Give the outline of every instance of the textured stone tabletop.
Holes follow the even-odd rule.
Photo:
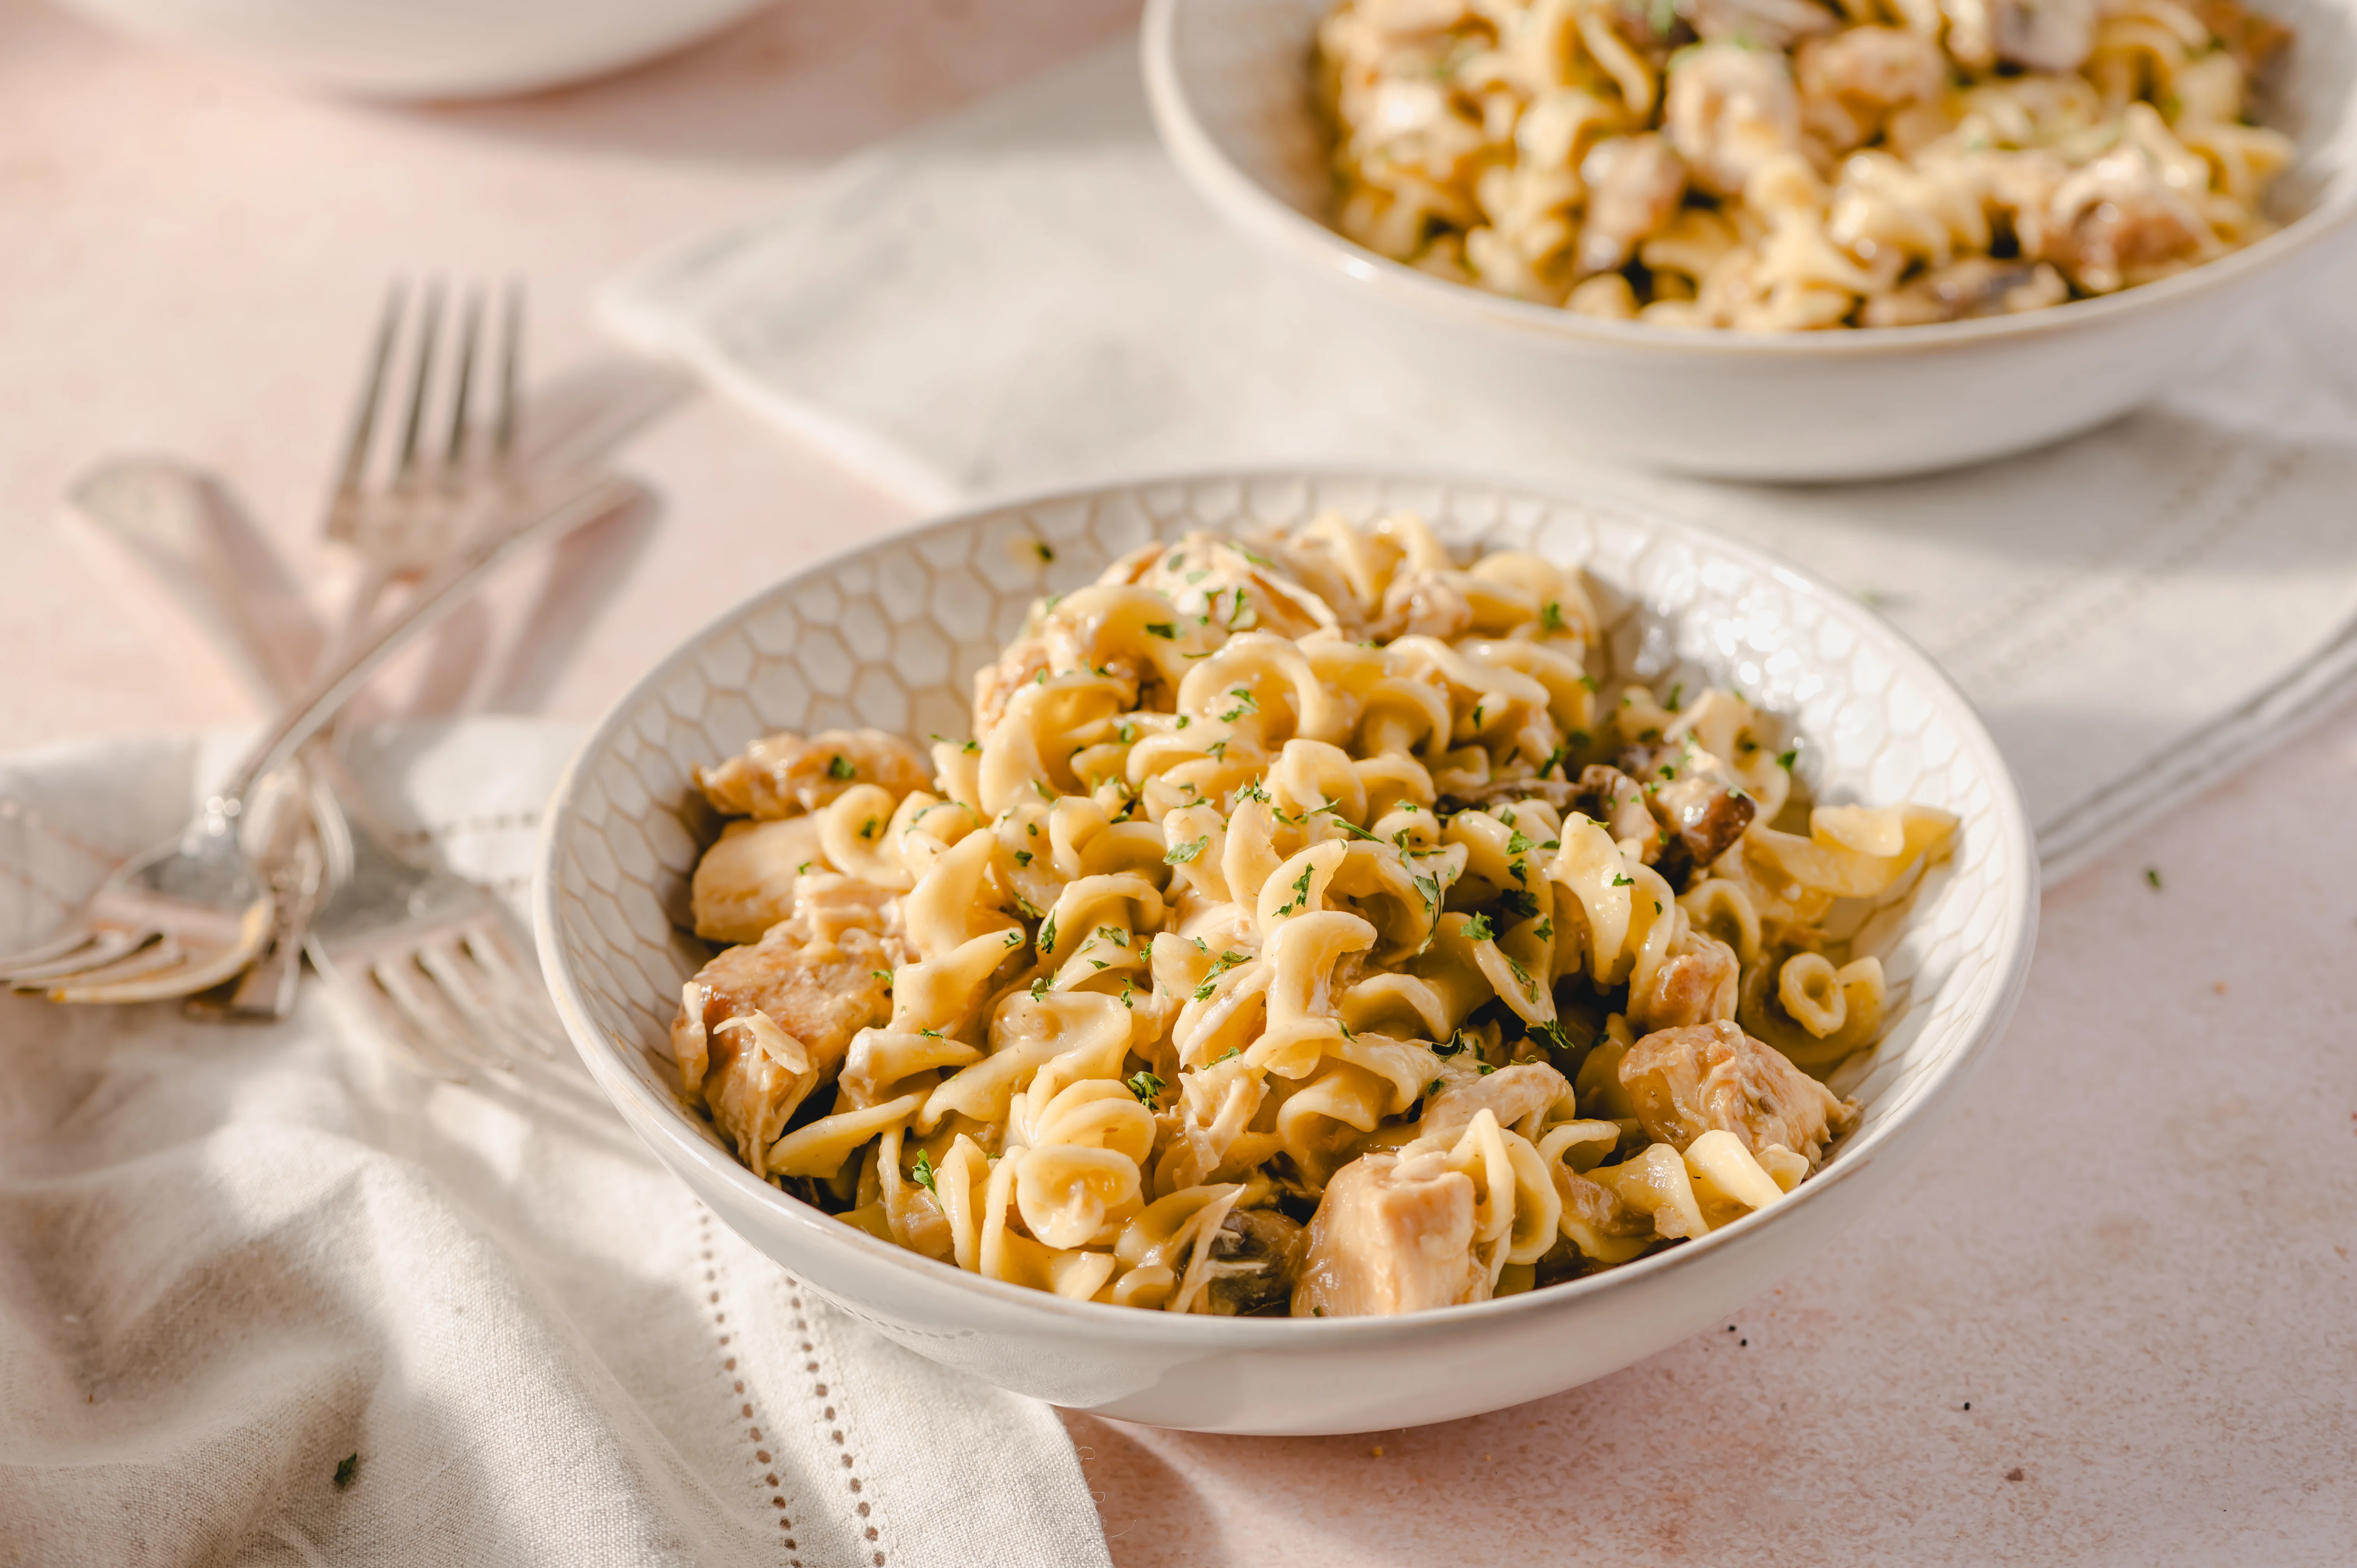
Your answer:
[[[1278,1441],[1193,1437],[1070,1417],[1119,1564],[1475,1563],[2351,1563],[2357,1552],[2357,711],[2343,711],[2046,897],[2037,966],[2020,1014],[1945,1131],[1879,1211],[1720,1329],[1587,1388],[1475,1421],[1360,1438]],[[56,520],[65,486],[102,456],[166,451],[219,469],[301,570],[334,570],[311,533],[364,337],[392,273],[528,278],[541,366],[597,352],[587,290],[624,263],[794,191],[834,156],[1117,33],[1135,15],[1122,0],[796,0],[682,56],[609,81],[511,104],[422,112],[329,103],[123,45],[26,0],[0,1],[0,746],[251,718],[222,672],[170,650]],[[595,714],[660,652],[751,588],[852,539],[906,521],[903,508],[723,407],[704,402],[671,420],[632,455],[661,509],[576,542],[547,569],[528,569],[397,671],[388,708]]]

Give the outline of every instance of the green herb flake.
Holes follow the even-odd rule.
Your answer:
[[[1543,628],[1551,632],[1560,632],[1566,629],[1558,601],[1549,600],[1543,606],[1540,618]]]
[[[1032,546],[1034,553],[1041,564],[1052,564],[1056,558],[1056,553],[1052,547],[1043,541],[1035,540]]]
[[[1634,880],[1624,873],[1616,875],[1611,884],[1615,887],[1632,886]]]
[[[1240,1057],[1243,1050],[1242,1046],[1232,1046],[1220,1057],[1214,1059],[1212,1065]]]
[[[1527,854],[1537,846],[1534,843],[1518,831],[1510,832],[1510,836],[1505,852],[1511,856],[1520,856]]]
[[[2145,869],[2144,875],[2150,887],[2157,891],[2161,889],[2163,886],[2161,875],[2158,868],[2149,866]]]
[[[1477,914],[1467,920],[1462,929],[1462,935],[1469,940],[1477,942],[1494,940],[1494,929],[1486,916]]]
[[[970,739],[963,744],[962,749],[963,754],[969,755],[979,755],[983,748],[977,741]]]
[[[1142,1104],[1150,1105],[1165,1086],[1163,1079],[1152,1072],[1141,1070],[1127,1079],[1125,1085]]]
[[[333,1483],[339,1490],[348,1489],[355,1478],[360,1455],[355,1452],[346,1456],[337,1464],[333,1477]]]
[[[1145,624],[1144,630],[1147,635],[1174,641],[1178,634],[1174,623],[1161,622]]]
[[[806,875],[812,863],[806,860],[798,864],[797,868],[797,875]]]
[[[1797,748],[1786,750],[1779,754],[1776,759],[1778,766],[1789,773],[1792,771],[1797,757]]]
[[[1189,843],[1175,845],[1168,850],[1164,858],[1167,864],[1180,865],[1193,861],[1200,855],[1208,845],[1208,834]]]
[[[935,1170],[931,1161],[929,1152],[920,1148],[910,1176],[915,1183],[938,1196],[937,1177]]]
[[[1057,946],[1057,921],[1051,913],[1047,918],[1040,930],[1039,942],[1039,950],[1043,954],[1051,953]]]
[[[825,770],[830,777],[838,780],[849,780],[856,777],[856,767],[844,756],[838,754],[832,757]]]
[[[1303,873],[1291,886],[1295,896],[1277,910],[1280,915],[1291,913],[1306,906],[1309,894],[1309,886],[1315,868],[1311,865],[1305,865]]]

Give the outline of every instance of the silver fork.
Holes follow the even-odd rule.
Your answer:
[[[462,604],[499,565],[522,550],[608,513],[638,493],[627,481],[601,473],[564,478],[531,495],[515,527],[485,529],[296,697],[176,839],[156,846],[119,868],[54,940],[29,950],[0,957],[0,983],[44,993],[60,1002],[129,1003],[182,996],[211,987],[241,971],[259,953],[271,928],[274,901],[247,854],[238,827],[260,780],[281,767],[408,640]]]
[[[541,983],[520,957],[521,944],[504,905],[488,887],[399,850],[363,791],[331,758],[327,781],[350,809],[324,818],[333,889],[313,913],[304,944],[314,964],[389,1047],[420,1070],[460,1078],[470,1066],[512,1067],[507,1043],[519,1040],[548,1057],[563,1036]],[[478,457],[470,413],[485,296],[479,288],[465,295],[447,437],[437,457],[421,450],[444,301],[441,285],[429,283],[422,297],[412,386],[388,482],[371,487],[368,475],[382,394],[406,302],[397,284],[388,296],[324,532],[353,548],[364,564],[347,614],[347,627],[362,625],[390,585],[449,551],[454,510],[447,501],[486,472],[492,483],[511,483],[518,419],[522,295],[512,284],[505,290],[487,468]]]
[[[321,657],[331,660],[361,636],[393,584],[447,557],[470,501],[483,490],[501,491],[515,482],[511,465],[518,420],[523,304],[522,286],[511,282],[502,292],[501,342],[493,354],[496,381],[488,463],[477,460],[474,394],[485,295],[479,287],[468,290],[447,406],[447,433],[437,451],[425,437],[442,344],[444,289],[438,278],[425,285],[413,340],[410,387],[388,475],[372,479],[371,470],[384,393],[402,339],[408,290],[396,279],[386,294],[324,522],[325,536],[354,547],[363,565]],[[231,1017],[282,1018],[290,1009],[320,895],[350,875],[353,838],[381,849],[383,840],[365,822],[346,822],[339,798],[360,801],[366,819],[366,794],[341,772],[308,780],[310,810],[278,826],[269,865],[277,914],[264,950],[249,970],[220,993],[190,998],[190,1009]],[[338,728],[307,745],[294,771],[328,774],[341,743]],[[241,663],[274,668],[267,657]],[[268,691],[268,700],[283,700],[285,691]]]

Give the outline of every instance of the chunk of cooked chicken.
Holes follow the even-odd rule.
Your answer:
[[[807,815],[791,818],[731,822],[698,863],[692,881],[691,905],[696,935],[707,940],[734,944],[756,942],[772,926],[792,915],[794,881],[813,869],[833,871],[824,855],[816,819]]]
[[[1626,1013],[1633,1026],[1651,1030],[1662,1030],[1709,1024],[1734,1018],[1738,1000],[1739,965],[1733,949],[1697,929],[1686,936],[1683,948],[1660,965],[1644,992],[1631,996]]]
[[[1639,1039],[1620,1060],[1618,1076],[1648,1134],[1682,1151],[1704,1133],[1721,1129],[1735,1133],[1754,1155],[1774,1144],[1804,1155],[1813,1169],[1822,1161],[1824,1144],[1855,1123],[1856,1107],[1835,1096],[1771,1047],[1749,1036],[1735,1023],[1721,1021],[1658,1030]]]
[[[1444,1155],[1434,1152],[1409,1157],[1381,1152],[1362,1155],[1341,1168],[1330,1180],[1308,1228],[1307,1249],[1292,1299],[1292,1316],[1340,1316],[1393,1315],[1480,1299],[1487,1294],[1488,1275],[1472,1256],[1476,1208],[1476,1190],[1469,1176],[1448,1168]]]
[[[1627,263],[1640,243],[1660,232],[1679,211],[1686,179],[1684,164],[1659,134],[1646,134],[1607,138],[1588,152],[1581,166],[1581,175],[1588,188],[1588,200],[1575,246],[1575,267],[1578,276],[1614,272]]]
[[[831,873],[798,877],[793,890],[794,916],[770,929],[757,943],[730,948],[711,960],[688,985],[672,1030],[673,1052],[687,1095],[709,1107],[714,1122],[757,1175],[766,1174],[766,1154],[805,1098],[839,1073],[853,1036],[861,1029],[885,1025],[891,1015],[889,973],[905,956],[897,929],[897,900],[882,890]]]
[[[879,784],[898,798],[924,787],[930,778],[924,759],[910,744],[876,729],[830,730],[805,737],[791,734],[773,735],[752,742],[741,755],[713,769],[695,768],[695,781],[714,808],[726,815],[776,819],[818,811],[858,782]]]
[[[1417,1128],[1418,1138],[1450,1136],[1470,1123],[1480,1110],[1491,1109],[1501,1127],[1513,1127],[1569,1095],[1570,1084],[1555,1068],[1544,1063],[1525,1062],[1506,1066],[1490,1074],[1458,1080],[1430,1098]]]
[[[1847,150],[1869,140],[1892,111],[1905,104],[1936,98],[1945,81],[1946,65],[1935,39],[1910,27],[1861,26],[1803,43],[1795,58],[1795,76],[1801,98],[1803,123],[1836,150]]]
[[[1679,52],[1669,67],[1664,101],[1664,121],[1672,145],[1684,160],[1695,184],[1720,196],[1741,196],[1753,172],[1775,156],[1796,150],[1800,143],[1799,101],[1784,54],[1727,41],[1705,44]]]

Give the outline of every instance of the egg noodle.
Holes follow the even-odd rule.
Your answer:
[[[1035,605],[1021,636],[976,680],[972,741],[936,740],[930,757],[874,730],[769,737],[697,779],[726,823],[693,880],[698,934],[727,946],[686,986],[672,1039],[684,1090],[752,1171],[880,1238],[982,1274],[1078,1298],[1174,1311],[1349,1316],[1478,1301],[1613,1266],[1773,1204],[1818,1167],[1856,1112],[1820,1080],[1880,1035],[1887,1004],[1882,966],[1836,938],[1862,909],[1897,909],[1923,865],[1948,854],[1956,819],[1921,805],[1810,807],[1793,792],[1794,749],[1736,692],[1613,683],[1583,577],[1529,553],[1491,553],[1460,569],[1420,519],[1395,513],[1362,529],[1329,513],[1282,539],[1191,535],[1127,555],[1088,588]]]
[[[1595,317],[1758,331],[1912,325],[2033,309],[2147,282],[2209,261],[2271,232],[2261,199],[2295,146],[2248,118],[2250,87],[2290,40],[2287,29],[2222,0],[1345,0],[1320,25],[1317,70],[1335,131],[1336,224],[1346,236],[1388,257],[1461,283]]]

